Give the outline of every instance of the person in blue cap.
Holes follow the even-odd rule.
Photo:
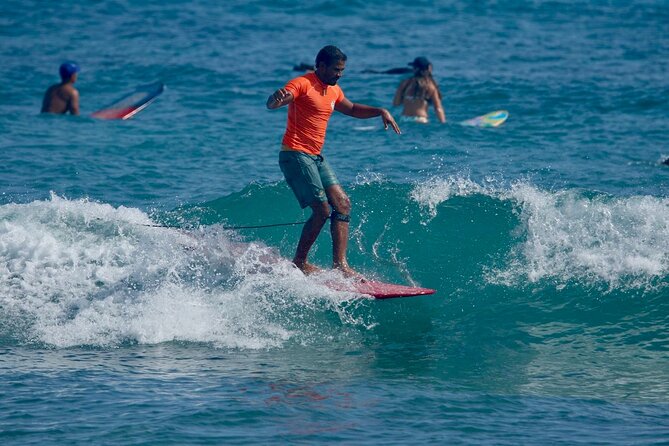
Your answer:
[[[60,65],[59,71],[62,82],[53,85],[48,88],[44,95],[41,113],[47,113],[64,114],[68,112],[74,115],[79,115],[79,92],[74,87],[80,68],[75,62],[66,62]]]
[[[438,120],[442,123],[446,122],[446,119],[441,100],[442,96],[438,86],[432,75],[432,65],[426,57],[417,57],[409,65],[413,67],[413,76],[401,82],[396,91],[393,101],[394,106],[404,105],[401,120],[423,123],[428,123],[428,110],[430,102],[433,106]]]

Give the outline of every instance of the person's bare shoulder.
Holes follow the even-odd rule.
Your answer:
[[[436,85],[432,82],[430,82],[427,87],[428,91],[429,97],[433,97],[435,96],[439,97],[439,91]]]
[[[398,86],[396,92],[397,95],[401,94],[406,88],[408,84],[411,80],[411,78],[407,78],[407,79],[402,80]]]
[[[78,97],[78,91],[73,85],[69,84],[66,84],[62,86],[60,91],[63,96],[69,99],[69,98]]]
[[[70,94],[68,102],[68,109],[72,115],[79,115],[79,93],[77,89],[70,85]]]
[[[401,88],[405,87],[412,79],[413,78],[407,78],[403,80],[402,80],[399,86]]]

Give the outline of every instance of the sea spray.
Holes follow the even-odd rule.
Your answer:
[[[157,343],[169,341],[207,342],[219,346],[251,349],[276,347],[291,339],[295,342],[309,342],[315,327],[322,333],[329,330],[330,321],[310,315],[332,310],[340,323],[369,328],[373,323],[355,315],[355,296],[345,293],[335,293],[307,278],[290,263],[264,244],[240,242],[216,225],[189,231],[162,227],[141,211],[82,200],[69,200],[53,195],[50,200],[0,207],[0,257],[6,266],[0,271],[2,318],[10,332],[5,334],[18,341],[44,343],[61,347],[80,345],[106,346],[127,343]]]
[[[511,249],[508,263],[502,270],[498,270],[496,276],[501,282],[510,279],[517,284],[526,280],[533,282],[544,280],[553,280],[562,284],[572,281],[581,282],[585,287],[605,283],[609,289],[636,289],[651,290],[657,287],[666,288],[666,279],[669,274],[669,256],[665,248],[669,242],[669,200],[647,196],[613,197],[603,194],[587,194],[572,190],[552,192],[543,191],[526,184],[517,184],[503,197],[516,203],[519,209],[521,225],[519,229],[522,241]]]

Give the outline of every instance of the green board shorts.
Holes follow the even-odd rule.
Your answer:
[[[328,200],[325,191],[327,187],[338,184],[339,182],[328,162],[320,155],[310,155],[302,152],[290,150],[282,150],[279,155],[279,165],[289,186],[295,195],[301,207],[305,208],[318,202],[324,202]]]

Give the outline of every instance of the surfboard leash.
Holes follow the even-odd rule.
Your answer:
[[[307,221],[300,221],[298,222],[282,223],[278,223],[263,225],[257,225],[235,226],[222,226],[223,229],[227,230],[250,229],[268,228],[272,227],[291,226],[305,224]],[[189,228],[175,225],[151,224],[144,224],[134,223],[135,225],[147,227],[164,228],[173,229],[188,230],[193,228]],[[96,218],[96,220],[102,220],[102,218]]]
[[[272,227],[291,226],[298,225],[307,223],[305,221],[301,221],[299,222],[283,223],[279,223],[263,225],[234,226],[222,226],[223,229],[227,230],[250,229],[268,228]],[[165,228],[176,229],[181,229],[185,230],[190,229],[174,225],[145,224],[141,224],[142,226],[149,227]]]

